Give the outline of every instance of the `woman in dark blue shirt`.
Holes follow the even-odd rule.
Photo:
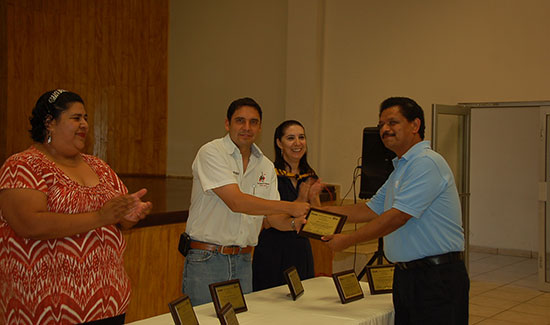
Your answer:
[[[280,231],[270,226],[264,218],[264,228],[260,234],[258,244],[254,250],[253,265],[253,290],[257,291],[285,284],[283,271],[295,265],[302,280],[314,277],[314,268],[313,257],[310,243],[308,239],[297,235],[296,231]],[[274,137],[275,159],[274,163],[278,177],[278,190],[282,201],[307,201],[313,206],[320,206],[319,194],[321,190],[321,184],[313,169],[309,165],[307,161],[307,146],[304,128],[300,122],[293,120],[286,120],[276,128]]]

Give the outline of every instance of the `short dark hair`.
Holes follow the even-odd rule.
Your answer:
[[[241,107],[245,106],[249,106],[255,108],[259,114],[260,118],[260,122],[262,119],[262,110],[259,104],[253,99],[248,97],[244,97],[244,98],[237,99],[232,102],[229,106],[227,112],[227,120],[230,122],[233,115],[236,110]]]
[[[420,121],[420,127],[418,132],[422,140],[424,139],[425,127],[424,115],[423,110],[415,101],[409,98],[405,97],[390,97],[385,100],[380,104],[380,108],[379,115],[380,116],[384,110],[394,106],[398,106],[401,114],[410,122],[414,121],[417,117]]]
[[[275,130],[274,137],[274,141],[275,157],[274,166],[279,169],[284,170],[287,165],[290,169],[290,165],[284,159],[282,154],[282,150],[277,144],[277,140],[281,141],[287,128],[293,125],[297,125],[303,128],[305,133],[305,129],[299,121],[293,120],[286,120],[279,125]],[[302,157],[299,162],[299,174],[311,173],[315,174],[314,170],[310,166],[307,161],[307,151]]]
[[[84,104],[84,102],[78,94],[68,91],[58,89],[56,90],[52,90],[45,93],[39,97],[32,112],[32,116],[29,119],[32,128],[29,130],[31,137],[34,141],[42,143],[45,141],[47,134],[47,129],[46,122],[48,118],[58,120],[61,113],[69,108],[73,102],[78,102]]]

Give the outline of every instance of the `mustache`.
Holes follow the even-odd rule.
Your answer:
[[[382,138],[385,138],[387,136],[395,136],[395,134],[388,131],[387,131],[382,134]]]

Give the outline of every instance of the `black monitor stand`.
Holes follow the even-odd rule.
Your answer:
[[[385,257],[383,246],[384,246],[383,239],[384,238],[378,238],[378,246],[377,250],[373,255],[371,258],[363,268],[357,277],[359,281],[365,275],[367,271],[367,267],[374,264],[376,260],[378,265],[382,265],[385,258],[386,262],[390,263],[386,256]]]

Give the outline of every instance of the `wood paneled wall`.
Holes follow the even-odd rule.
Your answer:
[[[127,242],[127,246],[124,258],[125,268],[131,280],[132,294],[129,306],[126,315],[126,323],[169,312],[168,303],[181,296],[184,258],[178,251],[178,246],[180,234],[185,231],[186,222],[166,225],[132,229],[123,232]]]
[[[7,127],[7,108],[6,110],[7,102],[7,13],[7,0],[0,0],[0,164],[3,162],[6,151],[7,143],[7,137],[5,131]]]
[[[0,129],[2,141],[0,156],[2,161],[11,154],[26,149],[32,142],[28,134],[29,124],[28,119],[38,97],[46,91],[57,88],[69,89],[83,96],[91,125],[88,137],[87,151],[105,160],[118,173],[165,175],[166,166],[167,88],[167,56],[169,0],[0,0],[5,8],[0,22],[6,21],[7,31],[5,39],[0,39],[7,53],[0,58],[7,66],[5,86],[6,97],[0,96],[1,106],[6,101]],[[5,82],[0,78],[0,87]]]

